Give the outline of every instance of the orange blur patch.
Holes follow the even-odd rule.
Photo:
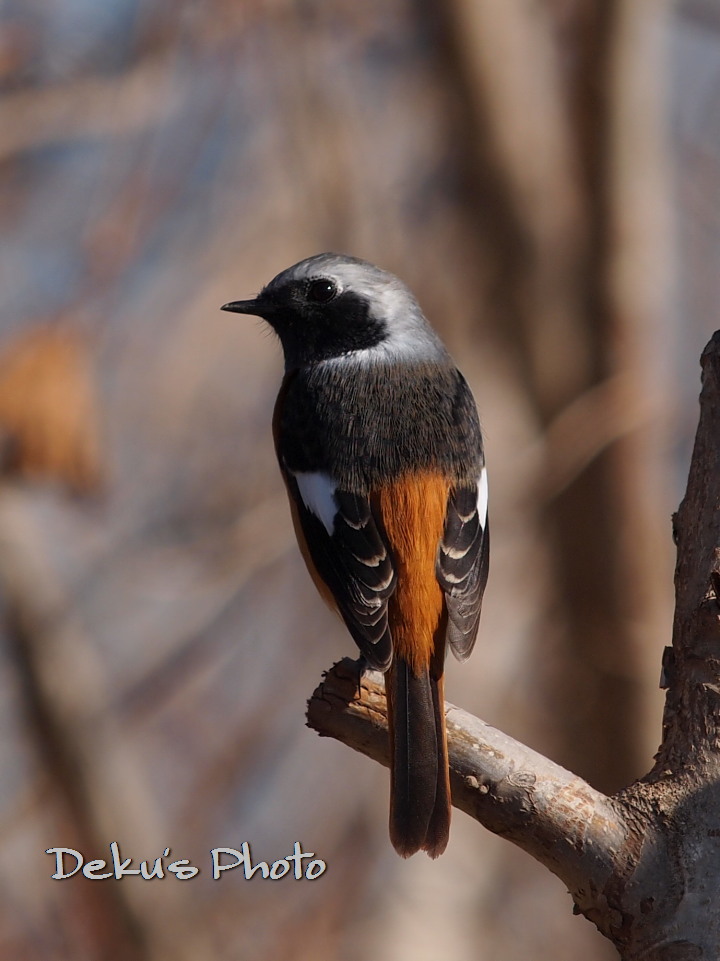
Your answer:
[[[102,485],[102,472],[98,419],[98,403],[92,369],[90,343],[80,332],[59,324],[37,327],[17,333],[3,342],[0,348],[0,431],[3,443],[1,471],[5,475],[58,481],[78,494],[90,494]]]
[[[381,518],[387,541],[391,547],[397,573],[397,587],[389,602],[389,617],[395,655],[405,660],[415,675],[429,668],[438,635],[439,643],[444,643],[444,631],[439,631],[444,612],[444,596],[436,576],[436,562],[438,547],[444,529],[449,491],[449,482],[439,474],[420,474],[406,476],[379,489],[372,499]]]

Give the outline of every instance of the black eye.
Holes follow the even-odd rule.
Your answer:
[[[309,281],[306,292],[306,296],[309,301],[316,303],[327,303],[333,299],[338,294],[338,289],[336,285],[332,280],[326,279],[317,279]]]

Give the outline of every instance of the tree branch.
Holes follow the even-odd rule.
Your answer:
[[[604,795],[570,772],[481,720],[446,702],[446,715],[453,804],[497,834],[513,841],[548,867],[571,887],[582,884],[587,875],[610,870],[607,846],[619,847],[626,831],[621,814]],[[364,674],[358,688],[358,663],[347,658],[332,667],[308,703],[308,725],[322,736],[331,736],[384,765],[389,766],[386,701],[382,675],[375,671]]]
[[[701,412],[685,496],[674,519],[674,534],[678,549],[675,577],[676,601],[672,648],[665,653],[664,665],[669,687],[664,720],[665,734],[655,771],[666,769],[703,771],[709,764],[715,777],[720,776],[720,624],[720,334],[718,330],[702,354],[703,384],[700,400]]]
[[[566,883],[578,909],[617,947],[624,961],[677,961],[720,958],[720,635],[720,331],[704,350],[701,413],[686,494],[674,522],[678,554],[676,573],[676,612],[672,648],[667,648],[663,660],[668,689],[661,746],[651,773],[610,798],[548,759],[452,705],[446,705],[453,803],[489,829],[527,851]],[[330,670],[308,703],[308,725],[322,735],[333,737],[387,766],[388,762],[387,719],[382,676],[369,672],[359,682],[357,665],[346,658]]]

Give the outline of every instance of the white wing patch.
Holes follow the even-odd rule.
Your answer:
[[[339,509],[335,497],[336,483],[328,474],[321,472],[299,472],[294,475],[300,495],[306,508],[320,520],[327,531],[328,535],[332,535],[334,528],[334,519]]]
[[[478,491],[477,506],[479,521],[484,532],[487,523],[488,505],[488,485],[486,468],[483,466],[478,483]]]

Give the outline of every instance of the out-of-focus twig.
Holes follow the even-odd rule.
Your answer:
[[[174,112],[180,109],[186,92],[184,84],[193,82],[191,76],[176,78],[161,59],[141,62],[120,76],[86,78],[36,90],[21,91],[5,97],[0,104],[0,159],[4,160],[24,151],[56,142],[67,142],[83,137],[120,137],[170,118]]]

